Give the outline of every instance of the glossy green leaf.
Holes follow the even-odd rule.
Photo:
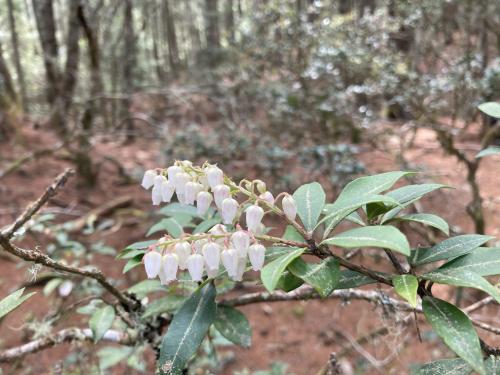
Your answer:
[[[122,272],[123,274],[129,271],[142,263],[143,254],[139,254],[133,258],[129,259],[125,265]]]
[[[264,285],[269,292],[274,291],[279,280],[283,273],[287,267],[292,261],[300,256],[305,250],[304,248],[288,248],[288,252],[283,255],[269,263],[265,265],[261,272],[261,279]]]
[[[411,275],[399,275],[392,278],[394,289],[396,293],[409,302],[412,307],[417,307],[417,298],[418,280],[415,276]]]
[[[445,240],[430,248],[423,248],[412,251],[412,254],[410,258],[410,263],[414,265],[420,265],[446,259],[451,260],[468,253],[489,241],[494,237],[482,235],[477,235],[466,235],[456,236]]]
[[[357,272],[350,270],[341,270],[339,280],[336,286],[336,289],[344,289],[355,288],[360,286],[370,284],[378,282],[367,276]]]
[[[480,158],[493,155],[497,155],[500,154],[500,147],[496,146],[491,146],[479,152],[476,156],[476,158]]]
[[[178,375],[182,374],[187,362],[198,349],[210,326],[216,318],[216,304],[215,302],[216,290],[212,283],[208,283],[202,288],[193,293],[184,303],[175,315],[161,344],[159,365],[160,373],[166,375]]]
[[[92,315],[89,321],[89,326],[93,334],[94,342],[98,342],[111,327],[113,323],[115,316],[115,309],[111,306],[107,305],[107,306],[96,310]]]
[[[10,312],[17,308],[20,305],[29,298],[35,294],[35,292],[29,293],[23,296],[25,288],[22,288],[10,294],[6,297],[0,301],[0,318],[2,318]]]
[[[131,293],[135,294],[139,296],[143,296],[149,293],[155,292],[157,291],[166,290],[165,286],[161,285],[159,280],[157,279],[146,279],[134,285],[127,289],[128,292]]]
[[[186,298],[181,296],[173,295],[169,295],[169,296],[158,299],[151,302],[147,304],[143,313],[141,317],[144,319],[165,313],[174,313],[182,304]]]
[[[436,283],[453,285],[457,286],[475,288],[483,291],[489,294],[500,303],[500,293],[498,289],[481,276],[469,270],[457,269],[439,269],[425,274],[421,276],[424,279],[432,281]]]
[[[299,187],[294,193],[293,196],[297,206],[297,212],[306,230],[311,231],[314,229],[325,204],[325,194],[320,184],[316,182],[313,182]]]
[[[147,241],[142,241],[134,243],[128,246],[119,254],[118,253],[117,259],[121,258],[131,250],[136,250],[145,249],[157,242],[157,240],[149,240]]]
[[[330,245],[334,245],[346,248],[369,247],[376,247],[388,249],[401,253],[405,255],[410,255],[410,250],[408,242],[405,236],[397,228],[390,226],[367,226],[365,227],[357,228],[343,232],[333,237],[326,239],[322,243]]]
[[[416,214],[411,214],[399,217],[397,217],[397,220],[417,222],[426,225],[433,227],[439,230],[445,234],[449,236],[449,228],[448,224],[445,220],[440,217],[436,215],[423,213],[418,213]]]
[[[195,234],[201,233],[205,233],[214,226],[220,223],[221,219],[219,217],[215,218],[209,219],[203,221],[197,225],[194,229],[192,233]]]
[[[182,214],[191,216],[192,217],[198,217],[196,207],[189,205],[184,205],[177,202],[173,202],[175,203],[171,203],[166,206],[162,207],[158,212],[161,214],[168,216],[174,216],[178,214]]]
[[[304,281],[301,279],[297,277],[292,273],[287,270],[285,270],[282,275],[278,281],[278,282],[275,289],[282,290],[286,292],[289,292],[296,289],[302,285],[303,285]]]
[[[489,116],[495,118],[500,119],[500,104],[496,102],[486,102],[479,105],[478,108],[480,111]]]
[[[362,219],[360,215],[355,211],[345,217],[345,219],[353,223],[357,224],[361,226],[366,226],[366,224]]]
[[[424,297],[422,304],[424,313],[427,320],[449,348],[473,367],[477,371],[482,375],[486,374],[483,362],[481,349],[478,336],[469,319],[462,311],[455,306],[445,301],[436,298],[428,297]]]
[[[468,270],[480,275],[485,276],[500,275],[500,248],[486,247],[480,247],[463,256],[456,258],[442,266],[441,269],[453,269]]]
[[[283,235],[282,238],[288,240],[292,241],[305,242],[305,240],[302,235],[298,232],[296,228],[291,225],[287,225],[287,226]]]
[[[322,297],[326,297],[332,293],[338,282],[340,275],[340,269],[338,261],[332,257],[325,259],[318,263],[307,263],[300,258],[295,259],[288,267],[289,271],[302,280],[313,287]]]
[[[170,235],[175,238],[179,238],[184,232],[182,226],[173,218],[166,218],[155,224],[151,227],[146,236],[149,236],[153,234],[161,231],[165,231]]]
[[[217,308],[216,318],[214,322],[215,328],[226,338],[233,343],[247,348],[251,346],[251,342],[252,332],[248,321],[245,315],[234,307],[219,305]]]
[[[439,360],[423,365],[416,369],[411,372],[412,375],[469,375],[474,369],[466,362],[460,358],[455,358],[453,359],[445,359]]]

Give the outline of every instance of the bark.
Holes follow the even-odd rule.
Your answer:
[[[25,112],[29,112],[29,106],[27,96],[25,80],[24,75],[24,71],[22,67],[19,50],[19,43],[16,24],[14,13],[14,8],[12,0],[7,0],[8,11],[9,15],[9,22],[11,35],[11,39],[13,55],[19,88],[21,102],[20,103],[22,108]]]
[[[220,46],[220,33],[219,28],[218,5],[218,0],[205,0],[205,28],[207,47],[208,49],[219,48]]]
[[[167,41],[168,49],[168,58],[170,69],[174,77],[176,77],[179,69],[180,62],[177,39],[174,17],[172,11],[171,4],[169,0],[163,0],[163,14],[164,34]]]
[[[133,92],[135,87],[135,76],[136,54],[136,38],[134,30],[133,17],[133,5],[132,0],[125,0],[124,15],[124,23],[123,27],[124,31],[124,39],[125,45],[123,49],[124,54],[123,59],[123,76],[125,83],[125,90],[130,96]],[[127,120],[125,121],[127,134],[127,141],[132,141],[134,137],[133,138],[134,125],[133,120],[129,118],[129,111],[131,103],[130,99],[126,99],[124,104],[126,107],[126,112]]]
[[[0,142],[9,139],[15,128],[12,118],[12,110],[14,109],[17,98],[13,85],[11,75],[6,62],[3,57],[1,43],[0,46]]]

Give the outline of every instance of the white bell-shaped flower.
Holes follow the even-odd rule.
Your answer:
[[[209,182],[208,184],[208,179],[206,175],[200,175],[202,176],[198,176],[198,180],[201,185],[202,185],[204,190],[208,190],[210,187]]]
[[[183,192],[176,191],[176,195],[178,200],[180,204],[184,205],[186,204],[185,195]]]
[[[209,166],[206,170],[206,174],[209,186],[212,188],[214,188],[219,185],[223,184],[223,171],[219,168],[216,166]]]
[[[160,204],[162,201],[162,196],[161,187],[156,187],[158,186],[154,185],[151,194],[152,204],[155,205],[160,205]]]
[[[224,266],[227,272],[229,277],[235,277],[237,272],[238,262],[238,251],[235,249],[230,248],[232,249],[226,249],[221,252],[221,259]]]
[[[179,264],[179,260],[177,255],[173,253],[166,253],[162,258],[162,266],[164,274],[165,277],[167,282],[171,281],[176,280],[177,276],[177,272]]]
[[[187,259],[191,253],[191,246],[188,242],[184,241],[180,242],[178,242],[174,247],[175,252],[178,257],[179,268],[184,271],[187,267],[186,263]]]
[[[143,260],[144,265],[146,273],[148,278],[155,278],[158,274],[161,268],[162,261],[162,257],[161,254],[156,251],[152,250],[154,251],[149,251],[144,255]]]
[[[247,252],[250,245],[250,238],[249,234],[242,230],[241,230],[234,232],[231,236],[231,241],[234,247],[237,251],[239,257],[243,257],[243,258],[247,256]]]
[[[191,176],[187,173],[182,172],[177,174],[176,174],[173,180],[175,187],[177,193],[180,193],[185,194],[185,188],[187,183],[191,180]]]
[[[188,271],[193,281],[201,281],[204,269],[204,259],[202,255],[198,254],[193,254],[188,257],[188,258],[186,262]]]
[[[206,268],[207,277],[210,278],[214,278],[218,275],[219,271],[218,269],[212,269]]]
[[[191,181],[186,183],[185,188],[185,203],[189,205],[194,205],[198,192],[202,189],[202,185],[196,182]]]
[[[225,225],[221,224],[217,224],[211,228],[208,232],[213,235],[218,236],[224,236],[224,237],[219,237],[214,239],[215,242],[222,246],[224,245],[225,241],[225,236],[228,233],[225,227]]]
[[[271,192],[267,191],[261,194],[260,194],[259,198],[267,202],[271,205],[274,205],[275,199]]]
[[[172,181],[166,180],[162,182],[161,189],[162,201],[166,203],[170,202],[175,191],[175,187]]]
[[[158,276],[160,280],[160,284],[163,285],[167,285],[171,282],[168,280],[166,275],[163,267],[161,267],[160,272],[159,270]]]
[[[205,244],[202,250],[203,256],[204,256],[207,269],[212,270],[218,270],[220,262],[220,253],[221,249],[220,245],[214,242],[210,242],[206,244]]]
[[[192,244],[194,244],[195,252],[198,254],[202,254],[202,250],[206,243],[207,244],[209,242],[208,239],[204,238],[203,239],[197,240]]]
[[[250,262],[254,271],[258,271],[261,270],[264,264],[265,256],[265,247],[261,244],[256,243],[256,244],[251,245],[248,250],[248,254]]]
[[[210,207],[211,203],[212,203],[213,199],[212,195],[209,192],[205,191],[200,191],[197,195],[196,199],[197,205],[197,214],[201,216],[205,215]]]
[[[173,182],[174,180],[175,182],[175,176],[183,171],[181,167],[176,165],[174,165],[167,168],[167,175],[169,180]]]
[[[211,189],[214,195],[214,199],[216,205],[220,210],[223,200],[230,197],[230,190],[229,186],[221,184],[220,184]]]
[[[154,183],[153,187],[157,189],[161,190],[162,183],[167,180],[165,176],[161,175],[157,175],[154,179]]]
[[[289,195],[286,195],[282,200],[282,205],[285,215],[290,221],[294,221],[296,217],[297,213],[297,208],[296,203],[293,197]]]
[[[154,170],[147,170],[144,174],[142,180],[141,185],[144,189],[148,189],[152,187],[154,184],[154,180],[157,175],[156,171]]]
[[[257,231],[260,225],[264,215],[264,210],[260,207],[256,205],[251,205],[253,206],[248,207],[246,211],[246,221],[248,229],[254,233]]]
[[[223,200],[221,207],[221,214],[222,220],[224,224],[232,224],[238,210],[239,206],[238,202],[235,199],[231,198],[227,198]]]
[[[233,278],[233,280],[238,281],[242,281],[244,272],[245,272],[246,268],[247,259],[238,257],[238,263],[236,272]]]

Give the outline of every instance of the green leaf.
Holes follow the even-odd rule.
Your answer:
[[[132,293],[142,297],[143,296],[149,293],[155,292],[158,291],[166,290],[166,288],[159,283],[161,282],[157,279],[147,279],[138,283],[127,289],[128,293]]]
[[[476,158],[480,158],[488,156],[500,154],[500,147],[496,146],[491,146],[479,152],[476,156]]]
[[[293,248],[289,247],[287,253],[283,255],[264,266],[264,267],[261,271],[261,279],[264,285],[269,292],[274,291],[279,280],[283,273],[287,267],[292,261],[300,256],[305,250],[305,248]]]
[[[181,305],[185,301],[185,297],[174,295],[170,295],[153,301],[147,305],[141,317],[144,319],[165,313],[172,313],[176,311]]]
[[[318,263],[307,263],[300,258],[295,259],[288,267],[288,270],[297,277],[298,277],[311,286],[323,297],[329,296],[335,288],[338,282],[340,275],[340,269],[338,261],[332,257],[325,259]]]
[[[182,214],[191,216],[192,217],[200,217],[197,213],[196,207],[189,205],[185,205],[175,202],[161,208],[158,212],[161,214],[168,216],[174,216],[178,214]]]
[[[44,286],[43,291],[44,296],[49,296],[64,280],[60,278],[53,278]]]
[[[282,238],[288,240],[292,241],[305,242],[305,240],[302,235],[298,232],[296,228],[291,225],[287,225],[287,226],[283,235]]]
[[[99,358],[99,367],[101,371],[103,371],[124,361],[132,354],[134,348],[126,347],[106,347],[101,349],[96,353]]]
[[[355,211],[345,217],[345,219],[353,223],[357,224],[361,226],[366,226],[366,224],[362,219],[359,214]]]
[[[265,258],[265,262],[266,264],[280,257],[289,253],[290,249],[294,249],[287,246],[273,246],[266,248]]]
[[[171,218],[166,218],[157,223],[151,227],[146,236],[149,236],[160,231],[166,231],[170,235],[175,238],[179,238],[184,232],[182,227],[175,219]]]
[[[297,206],[297,212],[306,230],[310,232],[314,229],[325,204],[325,194],[320,184],[316,182],[300,186],[294,193],[293,196]]]
[[[440,217],[436,215],[423,213],[419,213],[415,214],[411,214],[395,218],[397,219],[395,220],[418,222],[435,228],[447,235],[449,235],[449,228],[448,224],[445,220]]]
[[[325,211],[324,209],[325,216],[320,221],[317,226],[324,223],[325,224],[324,237],[326,237],[341,221],[347,218],[351,215],[358,209],[370,203],[383,203],[394,206],[398,205],[398,202],[391,198],[383,195],[369,195],[359,199],[357,198],[325,205]]]
[[[400,275],[393,277],[392,281],[396,293],[409,302],[411,306],[415,308],[417,305],[417,298],[418,280],[415,276],[411,275]]]
[[[194,229],[192,233],[195,234],[201,233],[205,233],[214,226],[220,223],[221,221],[220,216],[216,218],[208,219],[203,221],[197,225]]]
[[[366,226],[349,230],[327,239],[322,242],[323,244],[334,245],[346,248],[369,247],[376,247],[388,249],[401,253],[405,255],[410,255],[410,250],[408,242],[406,238],[397,228],[390,226]]]
[[[137,249],[135,250],[130,250],[128,251],[119,258],[121,259],[129,259],[145,253],[145,250],[143,249]]]
[[[115,312],[112,306],[108,305],[95,311],[91,317],[89,321],[89,325],[93,335],[94,342],[98,342],[110,328],[112,326],[115,316]]]
[[[349,270],[343,270],[340,272],[340,276],[337,286],[336,284],[336,289],[346,289],[353,288],[378,282],[369,277],[355,271]]]
[[[500,104],[495,102],[486,102],[479,105],[478,108],[480,111],[489,116],[495,118],[500,119]]]
[[[412,375],[468,375],[472,372],[473,368],[466,362],[460,358],[456,358],[452,359],[445,359],[432,362],[421,366],[417,369],[411,372]]]
[[[436,298],[428,297],[424,297],[422,305],[425,317],[432,327],[448,346],[452,350],[469,364],[482,375],[486,374],[482,358],[482,354],[478,336],[469,319],[462,311],[455,306],[445,301]]]
[[[451,269],[439,269],[425,274],[421,276],[424,279],[438,283],[478,289],[488,293],[500,303],[500,293],[498,289],[481,276],[469,270]]]
[[[473,272],[482,276],[500,275],[500,248],[480,247],[463,256],[457,258],[441,266],[441,269],[451,269],[468,270]]]
[[[466,235],[456,236],[445,240],[430,248],[423,248],[412,251],[412,254],[410,258],[410,263],[413,265],[420,265],[446,259],[449,260],[453,259],[468,253],[487,242],[494,237],[482,235],[477,235]]]
[[[6,297],[0,301],[0,318],[2,318],[10,312],[15,309],[25,301],[29,298],[35,294],[35,292],[29,293],[23,296],[21,295],[24,293],[25,287],[10,294]]]
[[[149,240],[147,241],[142,241],[134,243],[126,247],[125,250],[130,250],[145,249],[158,241],[156,240]],[[120,257],[120,255],[117,256]]]
[[[143,254],[139,254],[133,258],[128,260],[123,269],[122,273],[124,274],[142,263]]]
[[[293,274],[287,270],[285,270],[282,275],[278,281],[278,282],[275,289],[284,290],[282,291],[289,292],[296,289],[301,286],[304,282],[303,280],[297,277]]]
[[[226,338],[233,343],[247,348],[251,346],[251,342],[252,332],[248,321],[245,315],[238,310],[230,306],[218,305],[217,308],[216,318],[214,322],[215,328]]]
[[[208,283],[202,288],[193,293],[184,303],[175,315],[162,342],[159,363],[160,373],[166,375],[181,375],[189,359],[197,350],[214,320],[216,316],[216,304],[215,302],[216,290],[212,283]]]

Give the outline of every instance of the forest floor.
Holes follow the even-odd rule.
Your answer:
[[[395,324],[395,315],[365,302],[346,303],[334,300],[266,303],[242,307],[253,329],[252,347],[248,349],[229,347],[222,350],[221,354],[226,364],[220,374],[228,375],[246,369],[253,371],[267,369],[274,362],[283,362],[289,365],[286,374],[307,375],[316,374],[326,362],[332,352],[340,352],[350,341],[384,325],[390,328],[390,334],[362,345],[362,349],[352,349],[341,360],[342,366],[356,368],[358,374],[404,374],[409,372],[408,364],[417,364],[441,357],[453,357],[420,318],[419,323],[423,339],[422,343],[418,341],[414,322],[404,328]],[[119,211],[113,217],[113,225],[98,234],[107,244],[119,250],[131,243],[142,240],[147,229],[153,221],[146,216],[136,216],[134,220],[124,219],[132,209],[152,212],[148,194],[137,184],[123,184],[114,166],[108,162],[101,167],[98,186],[89,189],[74,177],[54,200],[45,208],[45,212],[57,212],[59,221],[71,220],[118,197],[129,196],[133,201],[128,211]],[[431,132],[419,130],[413,146],[405,151],[410,166],[420,169],[418,180],[445,183],[455,188],[433,193],[423,200],[423,210],[443,216],[454,228],[468,234],[474,230],[464,208],[470,197],[470,191],[465,182],[465,168],[453,158],[445,155]],[[24,206],[39,195],[58,173],[71,164],[63,158],[45,157],[25,164],[22,168],[0,180],[0,227],[9,223]],[[159,145],[140,139],[128,145],[110,140],[95,144],[92,156],[94,160],[102,160],[107,155],[119,160],[127,171],[139,179],[141,170],[161,165]],[[23,307],[0,322],[0,350],[25,342],[28,323],[42,320],[54,305],[53,298],[44,297],[40,285],[29,288],[39,293],[26,302]],[[487,234],[500,237],[500,210],[499,157],[489,157],[482,162],[478,176],[481,186],[486,214]],[[4,374],[50,374],[77,344],[65,344],[27,357],[22,364],[3,366]],[[23,144],[16,146],[2,146],[0,153],[0,170],[12,160],[31,149],[54,144],[56,139],[48,133],[40,130],[23,131]],[[0,297],[31,280],[29,271],[15,260],[0,259]],[[400,168],[391,154],[363,144],[359,157],[371,174]],[[113,256],[97,255],[93,261],[106,274],[120,280],[123,262],[114,260]],[[476,318],[490,324],[500,321],[499,306],[488,306],[472,315]],[[136,268],[122,283],[123,287],[144,278],[143,271]],[[478,145],[473,134],[464,138],[459,147],[477,151]],[[500,346],[500,339],[481,330],[480,335],[491,345]],[[44,239],[26,238],[25,246],[39,245],[43,248],[48,243]],[[482,297],[479,293],[467,291],[463,305]],[[448,287],[436,291],[437,295],[446,298],[453,298]],[[78,320],[62,319],[57,328],[77,324]],[[373,265],[382,271],[388,265],[382,258]],[[150,371],[154,362],[154,353],[146,351]],[[83,243],[91,243],[93,236],[79,236],[78,240]],[[77,297],[71,296],[56,303],[68,305]],[[354,261],[371,261],[361,254],[355,256]],[[135,373],[120,367],[115,374]],[[89,350],[91,344],[79,344],[79,350]]]

